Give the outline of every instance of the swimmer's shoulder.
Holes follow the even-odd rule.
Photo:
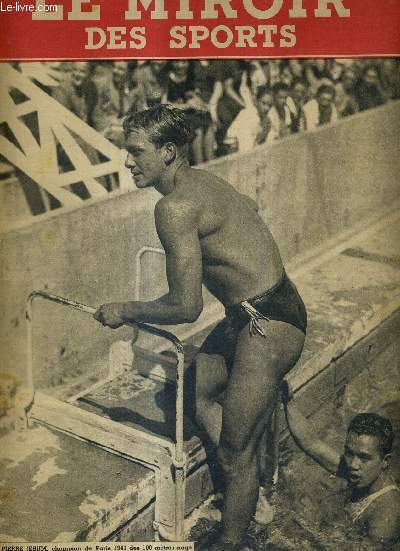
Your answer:
[[[231,211],[237,209],[241,211],[246,210],[250,215],[250,210],[254,213],[258,213],[258,206],[256,202],[247,195],[239,192],[227,181],[212,173],[201,169],[191,168],[185,170],[179,171],[177,175],[178,180],[178,184],[183,183],[177,187],[177,192],[174,199],[180,198],[185,201],[193,202],[200,211],[204,208],[209,212],[211,210],[215,212],[226,212],[228,204]]]
[[[176,177],[178,182],[184,180],[186,184],[191,184],[194,186],[205,186],[217,189],[225,190],[229,190],[234,193],[238,193],[232,185],[228,181],[214,173],[210,171],[198,168],[192,167],[187,167],[178,171]]]
[[[196,177],[196,181],[203,182],[208,185],[215,185],[219,187],[221,191],[231,193],[248,206],[253,210],[258,211],[258,206],[256,202],[246,194],[238,192],[230,183],[214,174],[210,172],[199,169],[192,169],[192,173],[194,173]]]
[[[215,207],[218,205],[226,207],[228,199],[235,195],[239,195],[237,191],[226,181],[213,173],[200,169],[188,167],[184,170],[179,170],[176,176],[176,191],[169,196],[175,200],[181,199],[185,201],[195,202],[201,210],[202,206],[209,209],[211,205]]]
[[[400,493],[399,489],[394,489],[377,498],[367,509],[365,519],[368,526],[368,535],[375,540],[381,542],[400,542]]]
[[[159,235],[165,231],[174,230],[184,230],[185,226],[192,225],[198,220],[199,209],[192,197],[178,192],[173,192],[161,198],[155,205],[154,214],[156,228]]]

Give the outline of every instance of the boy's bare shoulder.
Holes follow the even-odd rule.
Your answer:
[[[394,490],[386,493],[375,500],[368,509],[367,514],[367,518],[370,536],[382,541],[386,540],[400,539],[400,490]]]
[[[378,497],[373,503],[378,509],[396,504],[400,504],[400,488],[395,487]],[[398,512],[400,516],[400,508],[397,512]]]
[[[154,211],[155,221],[157,230],[163,227],[172,226],[179,226],[182,224],[194,223],[198,217],[199,209],[199,205],[191,194],[182,193],[175,191],[163,197],[156,203]]]
[[[217,187],[221,186],[226,189],[230,189],[233,191],[235,191],[232,185],[212,172],[196,168],[188,167],[185,171],[181,171],[178,175],[178,180],[182,177],[185,181],[185,186],[188,188],[192,187],[207,186],[207,187],[212,186]]]

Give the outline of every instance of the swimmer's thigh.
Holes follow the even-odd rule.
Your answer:
[[[211,401],[216,399],[225,389],[227,384],[229,367],[232,364],[235,345],[235,338],[227,332],[227,322],[224,320],[213,329],[204,342],[185,373],[185,394],[187,404],[194,404],[201,400]]]
[[[223,419],[221,441],[236,450],[245,450],[251,441],[255,446],[265,427],[265,421],[271,414],[275,406],[278,396],[280,383],[282,379],[295,364],[299,358],[304,344],[304,334],[297,328],[284,322],[274,320],[268,321],[261,320],[261,324],[265,333],[265,337],[258,335],[250,335],[248,324],[241,330],[238,336],[233,366],[226,391],[223,410]]]

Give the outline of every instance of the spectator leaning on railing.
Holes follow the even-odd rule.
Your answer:
[[[350,68],[345,68],[343,72],[340,81],[335,85],[336,93],[336,99],[335,104],[338,111],[338,117],[343,118],[352,115],[359,111],[359,107],[355,97],[355,86],[357,78],[355,71]]]
[[[103,114],[99,106],[99,93],[97,87],[90,77],[90,67],[89,62],[77,62],[73,64],[71,72],[65,79],[60,82],[60,85],[53,89],[53,97],[85,122],[97,130],[102,130],[104,127],[104,119]]]
[[[249,120],[257,122],[259,116],[258,91],[267,86],[273,93],[273,106],[268,112],[268,124],[264,125],[263,134],[267,135],[267,143],[273,143],[291,134],[329,124],[358,112],[382,105],[387,101],[400,98],[400,61],[395,59],[373,60],[348,59],[264,60],[177,60],[173,61],[149,60],[142,63],[121,61],[109,62],[103,71],[107,78],[91,78],[90,67],[97,71],[98,62],[72,62],[60,64],[60,83],[52,93],[58,101],[117,145],[116,130],[120,133],[119,120],[129,111],[139,111],[163,103],[171,103],[187,111],[195,136],[191,148],[192,163],[196,164],[247,146],[251,142],[254,126]],[[232,132],[242,139],[232,139]],[[250,118],[240,115],[243,109]],[[249,128],[238,129],[242,125]],[[88,157],[94,153],[87,151]]]
[[[138,68],[136,77],[138,84],[140,97],[142,98],[142,103],[138,106],[138,110],[144,110],[161,104],[161,99],[165,93],[164,72],[165,62],[158,60],[149,60],[144,63]]]
[[[334,86],[329,84],[323,84],[318,87],[316,98],[311,100],[305,104],[303,108],[305,124],[305,130],[313,130],[318,127],[327,124],[336,122],[338,119],[338,114],[334,102],[336,94]]]
[[[207,124],[203,129],[204,134],[203,143],[203,156],[205,161],[213,159],[216,154],[216,131],[219,125],[217,110],[218,101],[222,94],[222,87],[220,65],[219,60],[202,60],[194,62],[193,74],[195,90],[198,96],[206,106],[211,118],[212,124]]]
[[[381,89],[378,70],[374,65],[367,65],[363,68],[362,73],[355,86],[355,95],[360,111],[362,111],[382,105],[385,103],[385,99]]]
[[[257,92],[255,105],[249,105],[239,113],[227,131],[226,137],[232,145],[232,149],[241,153],[251,151],[255,146],[266,142],[271,126],[268,113],[273,103],[272,93],[267,86],[259,86]]]
[[[193,165],[205,161],[204,154],[205,149],[204,139],[212,125],[212,121],[208,106],[199,93],[195,83],[194,66],[189,60],[183,59],[170,61],[166,66],[165,85],[166,91],[162,101],[185,111],[189,121],[190,126],[194,134],[194,137],[190,147]]]
[[[291,131],[293,134],[305,129],[304,113],[303,108],[308,98],[308,88],[305,80],[296,76],[292,83],[289,96],[287,100],[287,104],[291,113]]]
[[[220,62],[221,72],[221,80],[223,88],[223,92],[218,102],[217,111],[219,123],[217,134],[218,153],[223,155],[226,151],[224,144],[224,139],[228,129],[240,111],[246,107],[246,103],[244,95],[244,89],[247,85],[249,74],[247,69],[247,65],[244,61],[234,60],[226,60]]]
[[[128,111],[137,110],[143,102],[141,91],[134,76],[128,73],[128,63],[124,61],[115,61],[113,64],[111,74],[99,91],[100,101],[100,107],[105,121],[104,136],[117,145],[121,144],[122,140],[122,119]]]
[[[269,111],[268,116],[271,128],[268,134],[267,141],[269,143],[273,143],[291,134],[291,129],[292,119],[290,110],[287,104],[287,99],[289,95],[289,88],[285,83],[278,82],[272,87],[273,99],[273,106]]]

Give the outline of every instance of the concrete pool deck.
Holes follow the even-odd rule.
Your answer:
[[[150,470],[46,427],[35,424],[31,430],[6,434],[0,440],[0,460],[4,475],[0,491],[3,498],[0,507],[0,541],[48,541],[99,540],[112,537],[127,540],[153,539],[151,529],[155,495],[154,476]],[[305,301],[309,316],[309,329],[305,348],[301,361],[288,378],[301,399],[304,412],[312,416],[326,400],[334,396],[399,334],[400,280],[400,257],[398,253],[400,238],[399,214],[395,211],[382,220],[337,245],[316,255],[297,266],[288,267],[289,275],[293,278]],[[145,424],[146,430],[171,431],[168,412],[170,404],[163,383],[146,379],[134,374],[134,380],[126,375],[121,385],[113,385],[105,391],[101,389],[91,397],[99,406],[87,403],[81,407],[97,409],[97,413],[109,415],[105,408],[127,408],[131,417],[122,416],[118,421],[130,425]],[[188,509],[195,508],[210,490],[208,473],[203,471],[189,486]],[[196,437],[190,436],[194,446]]]

